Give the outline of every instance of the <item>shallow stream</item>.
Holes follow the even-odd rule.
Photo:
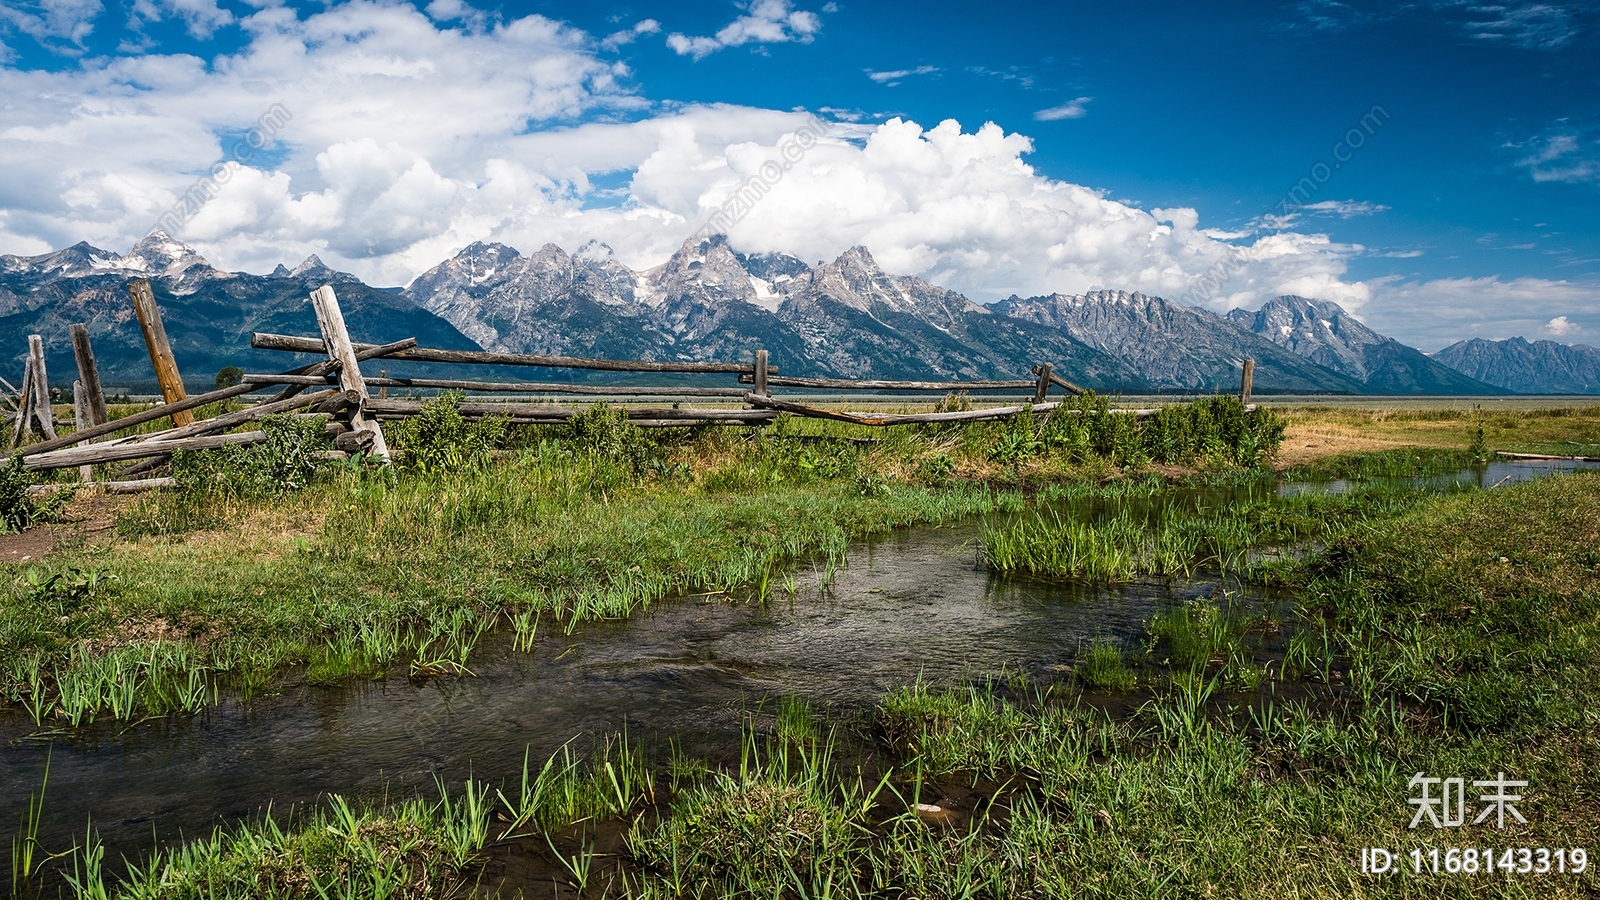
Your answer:
[[[364,797],[431,791],[435,776],[456,783],[468,775],[494,783],[519,776],[525,748],[537,764],[568,741],[586,752],[595,739],[622,731],[658,746],[671,738],[692,754],[720,757],[736,746],[742,724],[769,698],[792,693],[834,710],[863,709],[919,677],[943,683],[992,675],[1003,668],[1050,680],[1069,667],[1080,645],[1102,635],[1132,645],[1159,607],[1216,590],[1216,578],[1099,585],[993,576],[978,562],[980,523],[911,529],[856,544],[829,585],[827,572],[802,565],[793,575],[794,594],[776,580],[766,603],[737,602],[722,595],[664,601],[628,621],[585,626],[571,635],[542,632],[531,655],[514,651],[507,635],[485,639],[468,662],[476,676],[412,682],[398,670],[387,679],[329,688],[297,685],[247,703],[229,701],[198,716],[132,724],[103,721],[76,733],[34,737],[31,719],[0,715],[0,832],[10,832],[51,765],[41,842],[52,851],[80,842],[91,817],[112,861],[143,856],[155,841],[166,842],[334,792]],[[1427,483],[1442,488],[1462,480],[1485,488],[1582,465],[1542,462],[1501,462]],[[1191,494],[1194,502],[1224,502],[1249,496],[1251,489]],[[1277,486],[1278,493],[1346,489],[1333,484]],[[1120,502],[1100,503],[1097,512],[1115,512]]]

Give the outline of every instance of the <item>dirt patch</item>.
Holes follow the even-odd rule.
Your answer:
[[[1289,426],[1275,461],[1276,468],[1283,469],[1329,457],[1352,453],[1373,452],[1417,446],[1416,440],[1401,440],[1379,437],[1353,427],[1334,424],[1302,424]]]
[[[20,533],[0,534],[0,565],[34,562],[41,560],[53,550],[80,546],[87,541],[110,533],[116,506],[127,498],[101,494],[97,492],[81,491],[62,509],[59,522],[30,528]]]
[[[41,560],[51,549],[54,543],[53,526],[31,528],[19,533],[0,534],[0,564],[12,564],[30,562]]]

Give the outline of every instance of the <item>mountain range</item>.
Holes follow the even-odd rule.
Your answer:
[[[741,254],[720,236],[689,240],[660,266],[638,272],[619,262],[606,245],[591,241],[571,254],[550,243],[529,256],[501,243],[474,243],[399,289],[373,287],[316,259],[261,275],[220,271],[183,244],[157,231],[122,256],[83,243],[39,257],[0,256],[0,333],[18,337],[0,350],[0,366],[20,374],[26,333],[44,335],[53,383],[67,384],[75,371],[66,327],[87,321],[105,382],[140,388],[154,381],[125,287],[134,276],[151,280],[180,369],[199,387],[222,365],[272,372],[292,363],[283,354],[249,349],[250,331],[316,334],[307,294],[322,283],[334,284],[354,338],[378,343],[415,335],[422,346],[657,360],[740,360],[763,347],[785,374],[848,377],[968,379],[1026,377],[1035,363],[1049,361],[1064,378],[1103,391],[1132,393],[1236,391],[1242,360],[1256,359],[1255,390],[1264,393],[1421,394],[1498,394],[1529,382],[1513,373],[1504,378],[1485,352],[1477,351],[1478,371],[1463,373],[1444,352],[1433,358],[1368,329],[1334,303],[1292,296],[1273,298],[1260,311],[1217,314],[1143,294],[1112,291],[1011,298],[986,306],[917,277],[887,275],[864,247],[814,266],[783,253]],[[511,377],[560,378],[559,369],[532,376],[524,369]],[[1588,389],[1600,391],[1593,365]]]
[[[1475,378],[1508,389],[1526,393],[1573,394],[1600,394],[1600,349],[1585,345],[1566,345],[1547,340],[1529,342],[1520,337],[1497,341],[1474,339],[1455,343],[1435,354],[1435,359]]]
[[[1318,365],[1363,384],[1366,392],[1379,394],[1464,395],[1507,393],[1506,386],[1478,379],[1365,326],[1336,303],[1289,295],[1270,299],[1258,311],[1229,310],[1228,320]]]

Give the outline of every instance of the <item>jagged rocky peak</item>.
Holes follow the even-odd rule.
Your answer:
[[[317,255],[312,254],[293,269],[288,272],[289,277],[296,277],[326,269],[328,268],[320,259]]]
[[[516,248],[497,242],[490,243],[474,242],[437,268],[443,268],[473,285],[477,285],[498,282],[511,274],[523,258]]]
[[[1373,374],[1368,358],[1373,348],[1388,343],[1389,339],[1375,332],[1352,317],[1338,303],[1292,295],[1283,295],[1271,299],[1255,312],[1236,308],[1226,313],[1229,321],[1299,355],[1347,376],[1366,382]],[[1431,368],[1421,360],[1411,359],[1412,367]]]
[[[408,293],[421,300],[426,307],[437,312],[437,308],[458,295],[481,296],[492,287],[504,280],[522,258],[516,249],[500,243],[473,242],[457,253],[416,277],[407,288]]]
[[[731,301],[741,301],[755,304],[758,298],[757,288],[739,258],[728,245],[726,237],[720,234],[698,239],[691,237],[662,265],[645,273],[645,280],[651,288],[651,302],[656,305],[686,300],[714,305]]]
[[[210,264],[189,246],[171,237],[164,232],[158,230],[152,232],[134,245],[130,252],[118,261],[119,268],[138,271],[147,275],[182,278],[198,268],[203,271],[212,269]]]
[[[811,289],[847,306],[868,312],[876,302],[894,311],[913,312],[915,305],[909,296],[885,274],[865,247],[855,246],[848,249],[833,262],[821,265],[811,271]]]
[[[1309,341],[1359,347],[1382,342],[1386,339],[1350,316],[1340,305],[1334,302],[1291,295],[1283,295],[1269,300],[1256,312],[1236,308],[1227,313],[1230,320],[1283,346],[1292,346],[1302,341]]]
[[[354,275],[336,270],[328,266],[315,254],[311,254],[293,269],[288,269],[281,264],[267,277],[294,278],[309,282],[328,283],[355,283],[361,280]]]
[[[622,307],[632,305],[637,292],[638,276],[624,264],[615,258],[612,247],[592,238],[572,254],[574,265],[574,286],[592,299],[610,306]]]
[[[755,278],[774,284],[782,284],[799,277],[810,271],[810,267],[797,257],[787,254],[778,252],[747,254],[735,252],[735,256],[745,271]]]
[[[72,277],[100,274],[111,269],[115,269],[120,258],[117,254],[93,246],[87,242],[81,242],[64,249],[36,256],[0,255],[0,272],[24,272],[43,276]]]

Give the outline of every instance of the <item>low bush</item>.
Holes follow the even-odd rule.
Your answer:
[[[291,414],[264,417],[259,424],[266,437],[264,441],[247,445],[228,445],[214,450],[180,450],[173,454],[172,469],[179,484],[190,491],[236,497],[261,497],[302,489],[310,483],[318,468],[318,453],[326,447],[323,421],[318,418],[300,418]]]
[[[493,417],[470,421],[462,415],[459,406],[462,395],[458,392],[449,392],[424,402],[418,415],[387,426],[401,463],[406,469],[429,475],[447,474],[485,465],[507,438],[508,427],[505,418]]]

